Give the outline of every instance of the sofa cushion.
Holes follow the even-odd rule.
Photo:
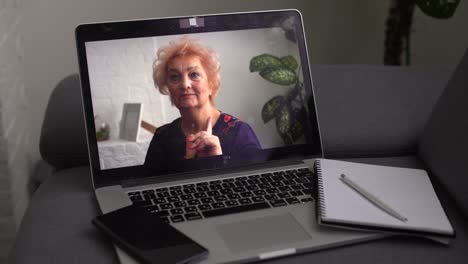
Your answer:
[[[432,172],[451,194],[464,214],[468,217],[468,113],[468,49],[459,65],[446,87],[437,103],[422,135],[419,146],[419,155],[425,162]]]
[[[417,153],[417,141],[434,106],[453,70],[452,66],[421,66],[403,67],[359,65],[312,65],[311,69],[320,128],[325,156],[332,158],[347,157],[404,155]]]
[[[67,77],[60,81],[50,96],[42,127],[40,139],[40,152],[43,159],[56,168],[60,169],[84,165],[88,165],[89,161],[86,141],[80,83],[79,76],[75,74]]]

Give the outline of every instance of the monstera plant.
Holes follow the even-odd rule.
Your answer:
[[[262,118],[265,123],[275,120],[278,133],[286,144],[291,144],[300,139],[303,134],[304,126],[309,123],[305,122],[308,115],[306,106],[302,92],[303,82],[299,76],[300,69],[299,65],[294,57],[290,55],[279,57],[269,54],[261,54],[250,59],[250,72],[258,72],[261,77],[275,84],[280,85],[285,87],[285,93],[281,95],[276,95],[265,103],[262,109]]]

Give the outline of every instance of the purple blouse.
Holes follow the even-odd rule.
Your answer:
[[[212,129],[212,133],[219,138],[223,154],[220,156],[204,158],[193,160],[184,160],[188,163],[193,163],[199,161],[197,165],[204,164],[203,160],[208,161],[213,166],[196,166],[196,169],[211,168],[221,161],[244,158],[257,155],[255,154],[262,150],[260,144],[253,130],[247,123],[243,122],[229,114],[222,113]],[[153,171],[168,171],[177,170],[176,167],[183,163],[186,149],[186,143],[185,136],[181,129],[181,117],[170,123],[159,127],[153,137],[147,153],[144,166]]]

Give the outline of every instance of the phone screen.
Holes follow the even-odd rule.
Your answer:
[[[178,230],[170,225],[165,223],[156,215],[151,214],[143,208],[132,205],[97,217],[92,221],[96,226],[111,237],[114,241],[130,254],[144,262],[151,263],[156,260],[160,263],[185,263],[206,256],[208,250],[200,245]]]

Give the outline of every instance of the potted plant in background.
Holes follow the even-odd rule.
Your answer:
[[[386,19],[384,62],[385,65],[402,65],[403,57],[406,65],[411,65],[411,59],[410,38],[412,30],[412,24],[415,5],[424,13],[432,17],[440,19],[447,19],[453,16],[460,0],[392,0],[387,20]]]

